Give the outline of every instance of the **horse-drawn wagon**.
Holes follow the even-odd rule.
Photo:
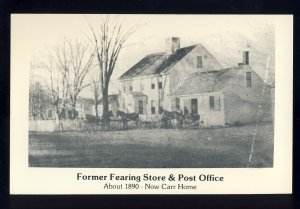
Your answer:
[[[129,129],[130,125],[133,128],[147,129],[158,128],[180,128],[178,129],[187,128],[195,128],[199,127],[201,123],[200,120],[200,115],[196,113],[192,113],[188,115],[185,115],[178,111],[172,111],[162,110],[162,113],[158,115],[144,115],[136,113],[126,113],[118,110],[116,115],[114,119],[110,119],[113,117],[113,113],[110,111],[101,118],[93,115],[87,114],[85,120],[84,119],[85,125],[85,130],[90,131],[116,129],[118,130],[123,129]]]

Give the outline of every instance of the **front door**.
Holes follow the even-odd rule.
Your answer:
[[[198,100],[196,99],[191,99],[191,112],[193,113],[197,113],[198,115]]]
[[[139,114],[143,114],[143,101],[139,101],[138,104],[139,110]]]

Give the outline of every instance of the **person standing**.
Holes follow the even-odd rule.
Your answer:
[[[188,118],[189,112],[187,108],[185,106],[184,109],[184,117],[186,121]]]

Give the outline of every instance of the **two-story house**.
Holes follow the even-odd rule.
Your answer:
[[[249,51],[243,52],[243,62],[234,67],[228,68],[224,68],[212,54],[201,44],[180,48],[180,39],[173,37],[166,39],[166,52],[158,53],[148,55],[123,74],[120,78],[122,88],[120,91],[119,103],[122,110],[128,112],[138,112],[143,116],[149,118],[154,117],[159,114],[161,109],[165,109],[170,111],[179,110],[183,110],[185,106],[190,112],[194,112],[200,114],[201,122],[204,126],[221,125],[241,122],[240,123],[256,121],[258,112],[265,120],[271,113],[271,99],[269,98],[270,90],[263,80],[254,72],[249,64]]]

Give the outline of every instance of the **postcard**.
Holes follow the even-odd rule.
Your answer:
[[[292,192],[292,125],[293,77],[293,15],[190,15],[100,14],[11,14],[11,110],[10,155],[10,194],[279,194]]]

